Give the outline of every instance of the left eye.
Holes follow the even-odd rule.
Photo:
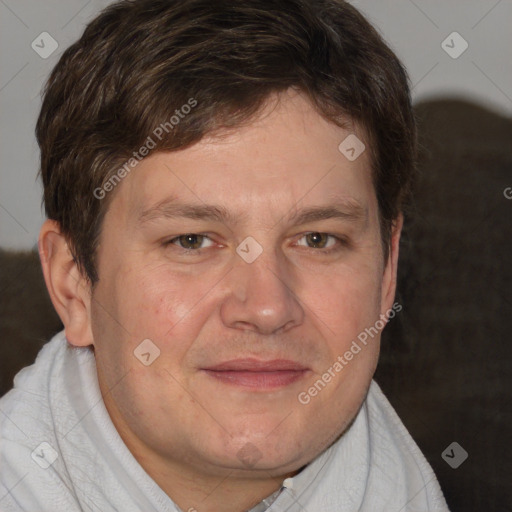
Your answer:
[[[303,236],[300,240],[306,239],[306,245],[312,248],[324,249],[332,247],[337,242],[338,238],[332,235],[326,233],[316,232],[311,232]],[[333,243],[327,246],[329,238],[333,240]],[[300,243],[297,245],[305,245]]]

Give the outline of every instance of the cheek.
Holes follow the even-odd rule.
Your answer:
[[[104,280],[96,298],[94,334],[97,346],[97,361],[105,380],[106,387],[114,389],[112,396],[125,417],[134,420],[134,424],[141,420],[142,429],[146,427],[147,410],[159,411],[167,417],[172,417],[173,411],[183,403],[190,399],[173,377],[179,374],[184,357],[196,338],[207,315],[197,303],[212,286],[206,276],[184,276],[170,271],[168,265],[148,266],[131,266],[128,270],[118,269],[115,279]],[[151,360],[157,354],[156,358],[146,367],[135,355],[142,341],[148,339],[155,345],[144,345],[145,349],[140,354],[149,352]],[[165,397],[160,396],[158,390],[165,390]]]
[[[315,313],[311,318],[319,320],[318,327],[335,344],[343,344],[357,336],[364,328],[374,324],[380,312],[380,295],[381,283],[378,269],[373,265],[369,265],[338,267],[336,271],[328,270],[323,274],[317,274],[306,281],[304,289],[304,299],[309,309]]]
[[[182,273],[171,270],[171,265],[160,264],[143,266],[119,273],[113,288],[119,318],[133,337],[141,340],[147,338],[154,340],[166,352],[171,351],[177,356],[179,351],[184,351],[195,339],[206,319],[206,314],[202,300],[219,279],[204,273]]]

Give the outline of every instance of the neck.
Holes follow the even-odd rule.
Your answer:
[[[278,474],[262,471],[251,474],[247,471],[213,468],[207,469],[196,465],[183,463],[164,457],[143,443],[128,427],[116,412],[116,406],[109,400],[105,398],[105,404],[117,431],[132,454],[146,472],[183,512],[244,512],[248,511],[280,488],[284,480],[297,474],[300,470]],[[186,457],[183,453],[180,459],[185,461]]]
[[[157,483],[172,499],[180,508],[184,512],[217,512],[221,510],[225,512],[246,512],[276,491],[281,487],[283,481],[288,475],[265,479],[254,479],[227,477],[210,477],[196,473],[187,475],[182,472],[169,471],[165,473],[153,472],[152,477]]]

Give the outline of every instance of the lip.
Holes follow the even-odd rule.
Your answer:
[[[219,364],[205,368],[205,370],[218,371],[236,371],[259,372],[292,371],[296,371],[307,370],[307,367],[297,362],[291,360],[279,359],[264,361],[252,358],[242,358],[223,362]]]
[[[219,381],[229,385],[239,386],[256,390],[268,390],[280,388],[290,385],[305,376],[310,370],[303,365],[294,361],[279,359],[267,361],[262,361],[250,358],[227,361],[207,368],[202,369],[205,373]]]

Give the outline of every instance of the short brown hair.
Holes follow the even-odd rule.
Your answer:
[[[156,143],[156,150],[174,150],[188,147],[215,130],[237,126],[253,117],[272,93],[294,88],[303,92],[323,117],[339,125],[347,116],[364,129],[371,147],[373,179],[378,202],[384,253],[387,258],[392,223],[402,210],[408,194],[416,155],[416,134],[407,76],[400,62],[374,29],[354,7],[342,0],[181,0],[124,0],[108,7],[87,26],[81,38],[64,52],[48,79],[35,133],[41,150],[41,171],[44,187],[44,204],[47,217],[58,222],[81,272],[94,285],[98,279],[95,255],[103,218],[113,194],[99,200],[94,194],[144,142],[152,131],[192,98],[198,105]]]

